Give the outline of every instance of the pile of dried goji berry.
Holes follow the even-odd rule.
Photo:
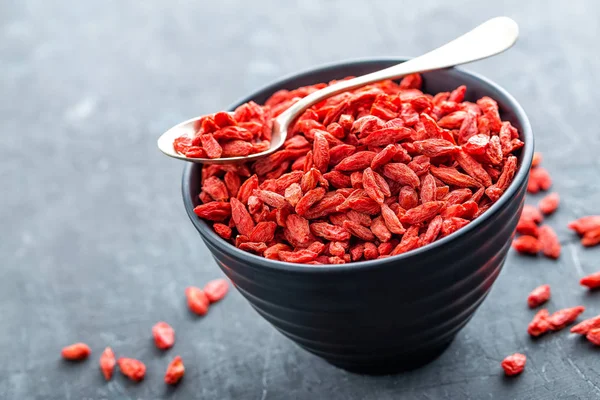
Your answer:
[[[546,256],[553,259],[559,258],[561,251],[561,246],[555,231],[548,225],[542,224],[544,217],[553,213],[558,209],[560,200],[558,193],[550,193],[540,200],[537,207],[530,205],[525,205],[516,229],[521,236],[514,239],[513,248],[522,254],[535,255],[541,252]],[[559,331],[575,321],[580,314],[584,312],[585,307],[578,306],[559,310],[551,314],[545,308],[537,312],[528,326],[527,331],[530,335],[536,337],[548,332]],[[600,216],[586,216],[572,222],[567,226],[582,236],[581,242],[585,246],[593,246],[600,243]],[[542,158],[540,153],[535,152],[527,188],[529,193],[536,193],[549,190],[552,185],[552,180],[549,172],[540,166]],[[571,332],[583,335],[593,344],[600,345],[600,315],[583,321],[571,328]],[[517,353],[506,358],[501,365],[507,375],[517,375],[523,371],[526,361],[526,355]],[[550,299],[550,285],[541,285],[532,291],[527,298],[527,302],[530,308],[536,308]],[[600,271],[580,279],[580,284],[591,289],[600,288]]]
[[[214,303],[225,297],[229,287],[226,279],[216,279],[207,283],[203,289],[195,287],[188,287],[185,292],[189,309],[196,314],[205,315],[208,311],[210,303]],[[131,380],[138,382],[144,379],[146,368],[145,364],[137,359],[121,357],[117,359],[111,347],[106,347],[99,359],[100,370],[107,381],[112,379],[115,366],[117,365],[122,373]],[[157,322],[151,330],[157,349],[168,350],[175,344],[175,331],[167,322]],[[64,359],[71,361],[82,361],[89,357],[92,351],[86,343],[75,343],[63,348],[61,354]],[[164,378],[165,383],[173,385],[179,382],[185,373],[185,369],[182,358],[178,355],[168,364]]]
[[[385,81],[332,97],[306,110],[293,125],[282,149],[263,159],[240,165],[204,165],[202,171],[201,204],[193,210],[199,217],[212,222],[215,232],[241,249],[275,260],[312,264],[335,264],[389,257],[426,245],[463,227],[486,211],[503,193],[511,182],[517,169],[517,157],[513,154],[524,145],[515,126],[501,120],[497,103],[489,97],[483,97],[475,103],[464,101],[466,86],[461,86],[451,92],[425,94],[421,91],[422,77],[416,74],[405,77],[400,83]],[[299,99],[327,85],[319,84],[290,91],[282,90],[272,95],[263,106],[250,102],[239,106],[233,114],[222,112],[201,118],[194,137],[182,137],[175,141],[175,150],[193,158],[195,154],[213,156],[234,155],[242,155],[257,151],[256,146],[268,147],[273,119]]]

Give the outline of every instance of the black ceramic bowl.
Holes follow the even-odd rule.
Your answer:
[[[193,213],[201,186],[201,165],[188,163],[183,172],[183,198],[188,215],[220,267],[254,308],[279,331],[305,349],[342,368],[365,372],[383,372],[416,366],[432,359],[443,351],[472,316],[486,296],[501,270],[521,211],[533,152],[533,136],[527,116],[515,99],[498,85],[475,74],[457,68],[424,73],[424,91],[430,93],[449,91],[462,84],[467,85],[467,100],[473,101],[485,95],[492,97],[499,103],[502,120],[508,120],[518,129],[525,144],[519,155],[519,169],[506,193],[485,213],[462,229],[427,246],[390,258],[339,265],[303,265],[270,260],[239,250],[216,235],[211,227]],[[235,104],[230,109],[250,100],[261,104],[278,89],[289,89],[353,75],[357,76],[397,64],[405,59],[387,58],[344,62],[317,68],[285,78],[261,89]]]

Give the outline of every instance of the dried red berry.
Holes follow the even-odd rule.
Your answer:
[[[549,225],[544,225],[538,228],[538,239],[541,249],[542,253],[547,257],[555,259],[559,258],[561,251],[561,246],[557,236],[553,229]]]
[[[589,216],[583,217],[569,223],[568,227],[578,233],[579,235],[583,235],[590,231],[600,228],[600,215]]]
[[[581,240],[582,245],[589,247],[594,246],[600,243],[600,228],[595,228],[597,229],[590,230],[586,232]]]
[[[170,349],[174,344],[175,340],[175,331],[170,325],[165,322],[158,322],[152,327],[152,332],[156,347],[162,350]]]
[[[100,369],[103,375],[107,381],[111,380],[114,370],[116,363],[116,359],[114,353],[110,347],[106,347],[101,356],[99,360]]]
[[[204,292],[200,289],[196,287],[188,287],[185,291],[188,307],[191,311],[199,315],[205,315],[208,311],[209,306],[210,302],[208,298]]]
[[[523,235],[527,235],[535,237],[538,237],[539,232],[537,231],[539,230],[538,226],[534,221],[527,219],[523,219],[521,218],[518,222],[516,229],[517,232]]]
[[[517,375],[523,372],[526,362],[526,356],[520,353],[516,353],[507,357],[502,361],[501,365],[504,371],[507,376],[512,376]]]
[[[586,335],[586,339],[595,345],[600,345],[600,330],[599,328],[596,328],[589,330]]]
[[[547,332],[551,329],[551,325],[549,321],[548,322],[549,313],[547,309],[542,309],[536,313],[532,321],[529,323],[527,332],[532,336],[536,337],[541,335]]]
[[[550,325],[550,329],[554,331],[560,330],[569,324],[575,321],[578,316],[586,309],[582,306],[577,306],[570,308],[562,309],[555,312],[546,318],[547,321]]]
[[[185,373],[185,368],[182,360],[180,356],[176,356],[169,364],[166,371],[164,379],[165,383],[172,385],[177,384],[181,379]]]
[[[72,361],[78,361],[86,359],[91,353],[89,346],[84,343],[79,342],[65,347],[61,350],[61,355],[64,359]]]
[[[513,240],[512,247],[518,252],[523,254],[527,254],[536,255],[541,249],[541,245],[537,238],[531,236],[525,235],[517,238]]]
[[[571,333],[575,333],[583,335],[586,335],[589,331],[593,329],[600,328],[600,315],[592,318],[587,319],[572,327],[570,331]]]
[[[119,368],[123,375],[124,375],[133,381],[138,382],[144,379],[146,368],[144,364],[140,361],[135,359],[129,358],[119,358],[117,361]]]
[[[543,214],[548,215],[554,213],[558,207],[560,201],[558,193],[551,193],[540,200],[538,206],[540,210]]]
[[[530,181],[534,181],[538,188],[545,191],[549,189],[552,185],[552,179],[548,171],[541,167],[537,167],[532,169],[530,173]]]
[[[580,285],[585,286],[591,289],[593,289],[600,288],[600,272],[596,272],[596,273],[591,274],[580,279]]]
[[[534,289],[529,295],[527,299],[528,306],[531,308],[535,308],[549,300],[551,293],[550,286],[546,284],[547,285],[542,285]]]
[[[216,302],[224,298],[227,293],[229,289],[229,285],[226,279],[216,279],[210,281],[204,286],[203,291],[206,296],[211,303]]]

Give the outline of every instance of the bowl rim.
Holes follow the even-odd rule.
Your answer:
[[[495,203],[480,216],[465,226],[449,235],[424,246],[402,254],[381,259],[352,262],[344,264],[330,264],[318,265],[294,263],[268,259],[239,249],[216,234],[207,222],[197,217],[193,211],[194,207],[190,194],[190,181],[192,169],[195,164],[189,163],[184,167],[181,186],[184,205],[189,219],[205,241],[238,259],[250,258],[252,265],[280,272],[299,273],[339,273],[345,271],[358,270],[367,268],[372,269],[386,265],[392,262],[403,262],[427,252],[434,251],[439,248],[457,240],[462,236],[476,229],[504,206],[508,199],[513,197],[527,176],[532,162],[534,150],[534,138],[530,122],[523,108],[513,96],[501,86],[479,74],[465,69],[455,67],[449,69],[468,76],[482,84],[488,86],[501,93],[508,101],[509,106],[514,112],[517,119],[521,123],[524,146],[522,150],[522,161],[509,187]],[[343,60],[337,62],[322,64],[287,75],[255,90],[250,95],[240,98],[226,109],[233,110],[238,106],[253,99],[257,93],[268,91],[274,92],[287,83],[308,74],[336,69],[346,65],[356,65],[380,62],[405,62],[411,57],[374,57]]]

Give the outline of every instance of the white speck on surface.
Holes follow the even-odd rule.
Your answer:
[[[87,97],[82,99],[77,103],[67,109],[65,113],[65,119],[70,122],[79,122],[88,119],[95,111],[97,104],[96,98],[91,97]]]

